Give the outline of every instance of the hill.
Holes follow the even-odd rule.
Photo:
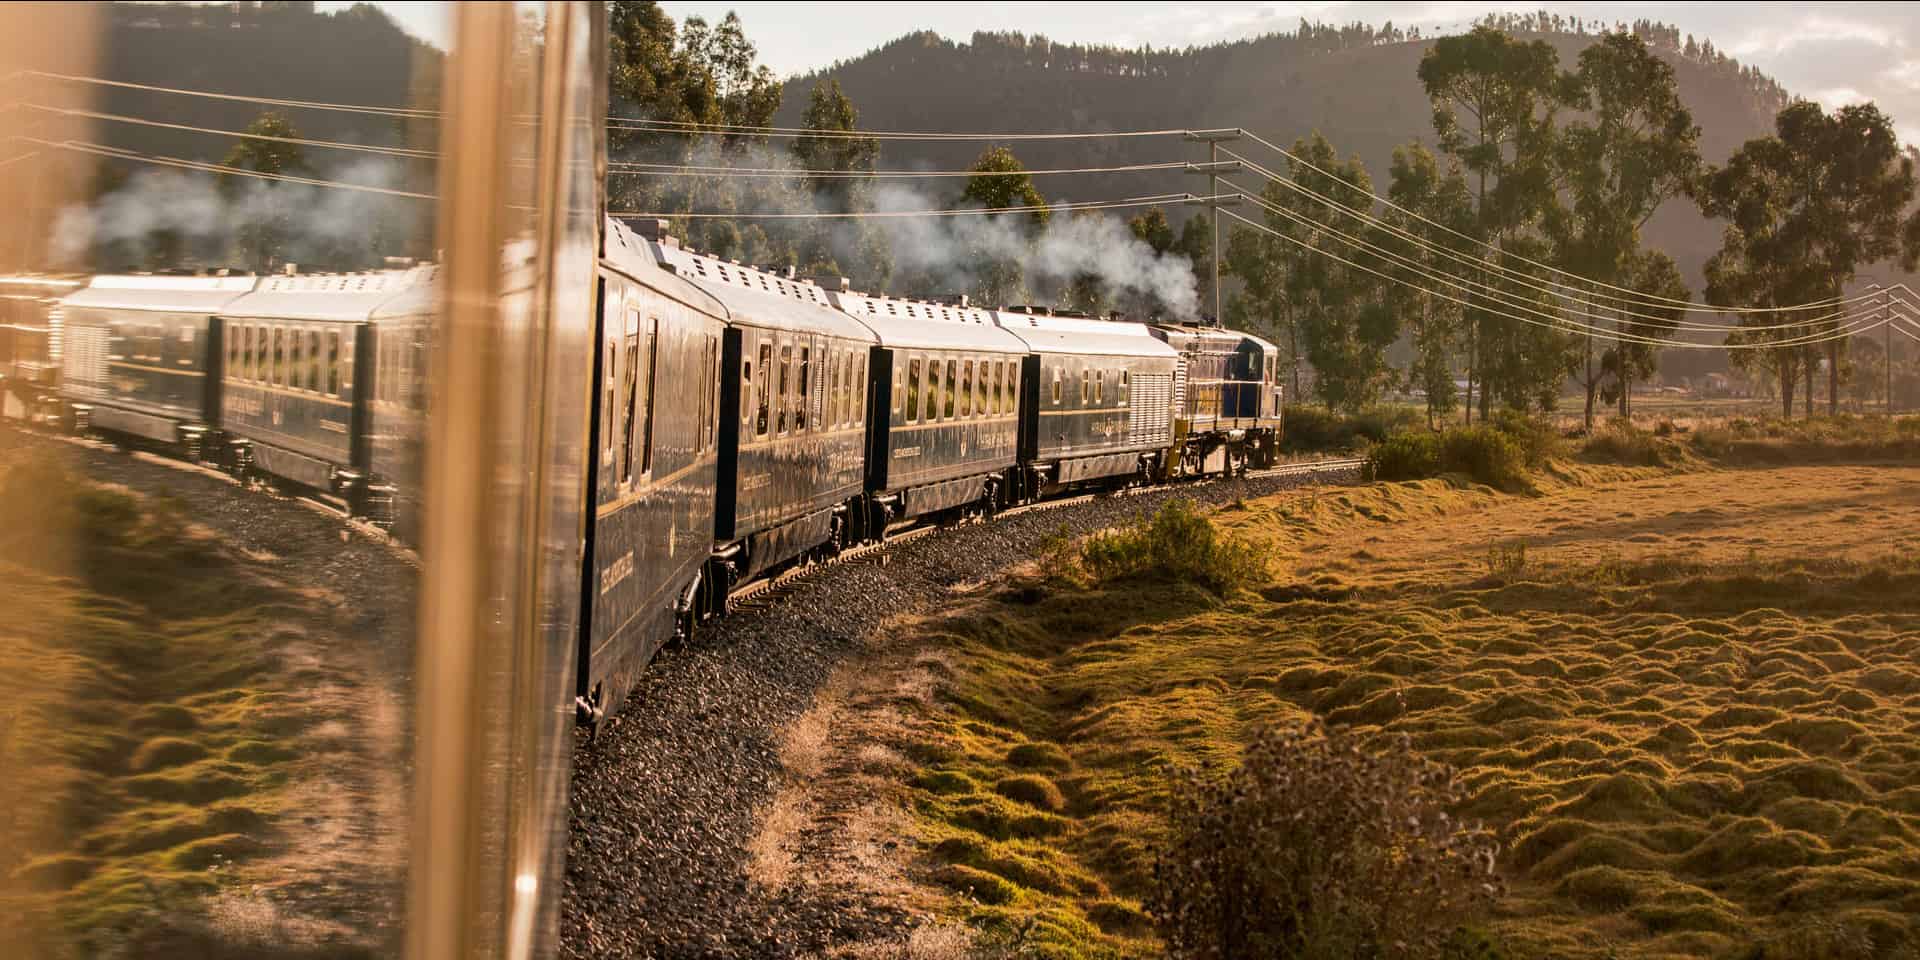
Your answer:
[[[836,79],[860,111],[860,125],[874,129],[1021,132],[1240,127],[1286,146],[1318,129],[1342,152],[1359,155],[1382,189],[1393,148],[1416,138],[1433,145],[1430,104],[1416,77],[1417,64],[1434,39],[1388,27],[1303,25],[1294,32],[1181,50],[1136,50],[1064,44],[1018,34],[976,33],[964,44],[927,32],[909,34],[862,56],[788,82],[778,123],[798,124],[813,85]],[[1790,95],[1774,80],[1665,25],[1643,22],[1632,25],[1675,69],[1681,94],[1703,129],[1702,152],[1709,162],[1725,161],[1745,140],[1766,134]],[[1164,138],[1018,142],[1015,150],[1030,168],[1113,165],[1175,159],[1204,159],[1204,147]],[[1718,245],[1719,230],[1684,200],[1671,202],[1650,225],[1648,241],[1673,255],[1698,290],[1700,266]],[[1191,175],[1154,173],[1080,177],[1041,183],[1048,196],[1095,198],[1194,190],[1203,184]],[[1538,15],[1512,18],[1498,24],[1524,39],[1544,39],[1555,46],[1565,67],[1596,39],[1594,24]],[[882,147],[883,166],[964,166],[982,147],[976,142],[924,143],[888,141]],[[1284,159],[1250,142],[1242,152],[1264,164],[1283,168]]]

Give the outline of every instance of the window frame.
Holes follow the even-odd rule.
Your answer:
[[[973,402],[975,362],[971,357],[960,361],[960,375],[958,395],[957,418],[968,419],[973,415]]]
[[[906,374],[904,414],[902,418],[903,423],[911,424],[920,422],[921,392],[921,381],[923,370],[922,357],[912,356],[906,359],[905,364]]]
[[[757,416],[753,435],[757,438],[765,438],[771,434],[776,417],[772,413],[772,374],[775,346],[772,337],[763,337],[758,344],[759,368],[754,381]]]

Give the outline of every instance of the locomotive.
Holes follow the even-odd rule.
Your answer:
[[[890,528],[974,517],[1068,493],[1268,467],[1276,457],[1284,412],[1276,347],[1264,339],[1202,323],[1138,322],[1052,310],[885,297],[711,256],[681,245],[660,221],[604,220],[597,266],[595,352],[581,387],[591,398],[590,452],[580,482],[592,509],[583,528],[575,709],[586,724],[615,711],[657,650],[727,612],[727,597],[742,584],[885,537]],[[419,471],[438,286],[434,265],[322,275],[98,276],[55,302],[64,322],[59,391],[69,429],[220,466],[240,478],[315,492],[408,541],[417,537]]]

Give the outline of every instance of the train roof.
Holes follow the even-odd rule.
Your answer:
[[[706,290],[678,276],[674,271],[663,269],[648,240],[616,218],[606,217],[605,222],[605,238],[603,259],[607,264],[666,295],[718,316],[725,316],[725,307]]]
[[[658,262],[712,297],[722,306],[727,322],[774,329],[823,334],[873,343],[877,340],[874,331],[832,306],[826,291],[815,284],[759,270],[686,249],[670,237],[648,242]]]
[[[224,315],[241,318],[280,319],[331,322],[365,322],[373,319],[380,308],[422,278],[418,269],[400,269],[351,273],[271,276],[262,279],[253,291],[233,301],[221,311]]]
[[[1177,358],[1176,351],[1151,333],[1144,324],[1121,320],[1105,320],[1000,311],[993,311],[995,322],[1022,340],[1035,352],[1066,354]]]
[[[124,309],[213,314],[219,312],[234,300],[252,290],[258,282],[258,278],[250,275],[217,277],[122,274],[94,276],[86,286],[60,299],[64,308]]]
[[[1029,350],[1024,342],[995,323],[991,311],[978,307],[943,304],[828,290],[827,297],[840,310],[854,317],[876,334],[881,345],[891,347],[938,349],[965,349],[1024,354]]]
[[[1195,326],[1175,324],[1152,324],[1154,334],[1179,350],[1208,349],[1229,353],[1238,351],[1244,342],[1251,342],[1265,352],[1273,352],[1278,349],[1272,343],[1252,334],[1229,328],[1209,326]]]

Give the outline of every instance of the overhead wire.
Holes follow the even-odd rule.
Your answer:
[[[225,136],[310,147],[376,154],[412,159],[435,159],[439,155],[434,151],[410,148],[351,143],[211,128],[74,108],[65,108],[27,102],[28,108],[50,113],[98,120],[212,135]]]
[[[104,157],[145,163],[160,166],[263,180],[370,193],[418,200],[437,200],[435,195],[362,184],[250,170],[240,167],[144,153],[77,140],[54,141],[28,137],[21,139],[51,148],[68,150]]]
[[[1485,259],[1462,253],[1411,232],[1393,223],[1347,205],[1223,148],[1223,152],[1244,163],[1256,174],[1333,208],[1367,224],[1379,227],[1418,245],[1471,268],[1487,270],[1514,279],[1524,286],[1570,302],[1575,302],[1662,324],[1671,322],[1664,318],[1618,307],[1609,307],[1595,302],[1595,293],[1585,290],[1579,295],[1557,292],[1542,282],[1565,289],[1580,289],[1509,268]],[[1847,297],[1830,298],[1795,307],[1688,310],[1678,304],[1692,301],[1675,301],[1670,305],[1641,304],[1654,309],[1677,309],[1683,312],[1766,313],[1819,308],[1856,302],[1870,298],[1873,294],[1865,293]],[[1677,323],[1680,327],[1699,330],[1774,329],[1802,325],[1798,322],[1783,323],[1770,328],[1734,323],[1718,323],[1682,320]]]
[[[1594,331],[1597,339],[1662,346],[1680,349],[1764,349],[1818,344],[1841,339],[1877,328],[1891,321],[1867,319],[1826,331],[1799,337],[1784,338],[1749,344],[1712,344],[1629,335],[1610,330],[1600,329]],[[1322,249],[1229,210],[1221,209],[1220,212],[1253,228],[1296,244],[1335,261],[1438,298],[1483,310],[1494,315],[1526,324],[1572,332],[1565,321],[1557,318],[1544,320],[1488,309],[1482,304],[1475,304],[1443,292],[1428,289],[1402,277],[1397,277]],[[1552,314],[1530,311],[1552,318]]]
[[[1630,294],[1640,302],[1677,305],[1701,312],[1743,313],[1750,312],[1782,312],[1829,305],[1834,298],[1797,305],[1776,307],[1738,307],[1708,304],[1697,304],[1693,301],[1649,294],[1596,280],[1515,253],[1432,220],[1389,199],[1346,183],[1331,173],[1279,145],[1241,127],[1238,132],[1285,157],[1292,162],[1321,174],[1358,192],[1365,192],[1369,198],[1445,232],[1504,256],[1605,289]],[[1595,294],[1610,299],[1622,300],[1627,299],[1604,294]]]
[[[340,103],[222,93],[77,75],[31,70],[27,74],[48,79],[126,89],[263,105],[411,119],[438,119],[440,112],[426,109],[346,104]]]
[[[1093,167],[979,171],[965,170],[892,170],[854,171],[765,167],[742,167],[614,161],[607,165],[616,172],[666,176],[715,177],[786,177],[820,179],[911,178],[954,178],[1102,174],[1159,171],[1186,168],[1187,161],[1170,161],[1136,164]]]
[[[1463,277],[1431,267],[1412,257],[1392,251],[1362,238],[1357,238],[1251,193],[1223,175],[1221,182],[1239,191],[1239,196],[1269,212],[1316,231],[1330,235],[1353,247],[1398,261],[1405,267],[1419,272],[1428,279],[1437,279],[1458,289],[1474,287],[1488,292],[1468,291],[1470,295],[1486,298],[1502,305],[1525,309],[1529,306],[1519,299],[1522,295],[1495,285]],[[1794,322],[1770,325],[1689,325],[1684,321],[1636,313],[1628,314],[1651,322],[1638,325],[1723,333],[1739,330],[1758,331],[1802,328],[1832,320],[1845,313],[1844,309],[1822,316],[1805,318]],[[1572,311],[1578,315],[1597,320],[1609,320],[1619,322],[1617,318],[1586,311]],[[1589,330],[1604,329],[1585,324],[1578,324]]]
[[[801,137],[827,139],[907,140],[928,142],[1033,141],[1184,136],[1188,131],[1182,128],[1116,131],[1063,131],[1028,133],[1006,132],[960,132],[857,130],[818,130],[802,127],[704,123],[700,122],[608,117],[608,122],[619,128],[695,134],[733,134],[778,137]]]
[[[1007,214],[1134,208],[1183,200],[1189,195],[1182,193],[1129,198],[1112,201],[1064,201],[1051,204],[1026,205],[998,208],[925,209],[901,211],[865,211],[836,213],[806,212],[729,213],[725,212],[610,212],[610,216],[626,219],[868,219],[988,216]]]

